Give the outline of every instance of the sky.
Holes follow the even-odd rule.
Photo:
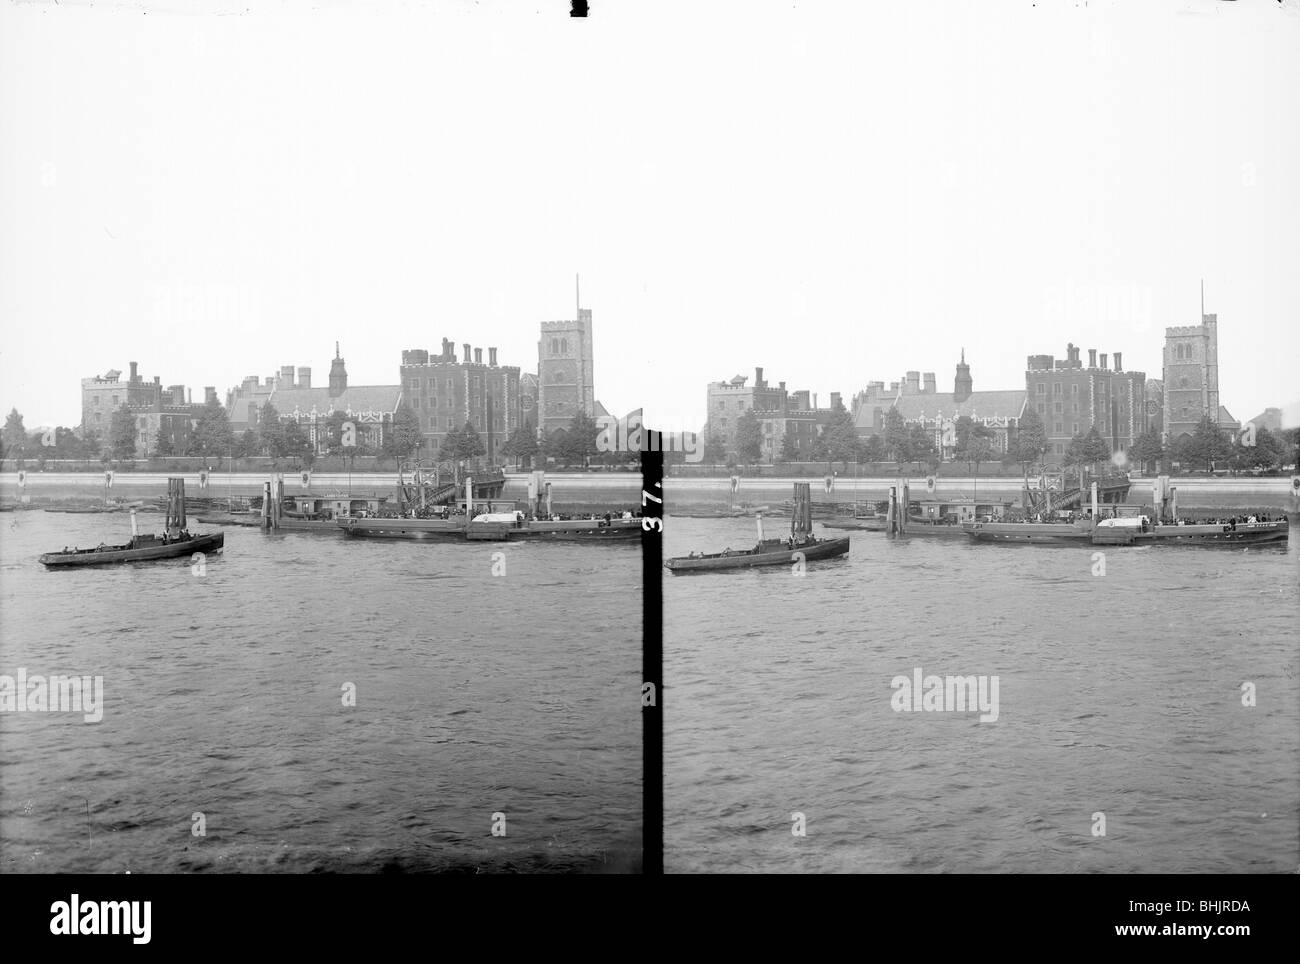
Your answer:
[[[454,343],[499,348],[500,362],[535,371],[539,322],[574,317],[576,274],[594,323],[596,396],[614,413],[641,407],[668,428],[703,424],[707,383],[764,367],[768,381],[849,398],[869,382],[930,370],[947,391],[963,347],[978,390],[1022,388],[1027,354],[1065,355],[1066,342],[1124,356],[1124,367],[1159,378],[1164,326],[1197,324],[1201,302],[1219,317],[1221,400],[1239,420],[1278,404],[1300,425],[1300,179],[1300,5],[1294,0],[878,4],[719,2],[690,5],[595,0],[588,20],[569,19],[565,2],[63,3],[0,4],[0,409],[19,408],[28,427],[79,422],[80,379],[139,362],[143,376],[224,393],[247,375],[306,365],[323,385],[338,340],[353,384],[397,384],[401,350]]]

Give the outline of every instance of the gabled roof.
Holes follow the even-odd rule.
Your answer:
[[[307,416],[314,410],[321,415],[327,415],[335,411],[360,413],[367,412],[391,413],[396,410],[402,394],[401,386],[350,386],[336,398],[330,398],[328,387],[275,389],[268,400],[282,416],[296,412]]]
[[[903,416],[905,422],[924,421],[931,422],[942,418],[954,421],[965,415],[977,421],[989,419],[1019,419],[1026,405],[1027,392],[1023,390],[974,392],[961,402],[955,402],[952,393],[897,394],[891,403],[878,406],[885,409],[894,408]],[[860,428],[874,428],[873,411],[876,406],[862,405],[854,424]]]

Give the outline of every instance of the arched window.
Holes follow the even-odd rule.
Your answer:
[[[567,355],[568,351],[567,342],[567,338],[563,338],[561,341],[561,353]]]

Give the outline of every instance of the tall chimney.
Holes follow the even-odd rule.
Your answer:
[[[153,382],[155,386],[160,386],[160,376],[155,375],[154,377],[154,381]]]
[[[468,343],[463,343],[464,364],[469,364],[471,360],[471,345]]]
[[[920,373],[916,371],[909,371],[906,373],[905,388],[905,394],[918,394],[920,390]]]
[[[763,367],[755,366],[755,388],[757,389],[765,387],[763,380]]]
[[[923,373],[923,393],[928,394],[936,394],[936,374],[932,373]]]
[[[490,367],[497,367],[497,347],[489,347],[489,363]]]
[[[213,386],[205,386],[204,393],[205,391],[205,404],[209,404],[217,402],[217,397],[216,388]]]
[[[130,374],[130,383],[135,384],[138,380],[137,370],[139,369],[136,361],[129,362]]]
[[[1115,352],[1114,356],[1115,372],[1122,372],[1122,352]]]
[[[1097,353],[1096,349],[1089,349],[1089,368],[1097,368]]]
[[[1108,356],[1105,352],[1100,355],[1100,368],[1106,371],[1107,367],[1107,362]]]
[[[311,368],[299,366],[297,370],[298,384],[300,388],[311,389]]]
[[[830,394],[831,404],[831,408],[835,409],[839,407],[841,403],[841,392],[833,392]]]
[[[295,387],[294,374],[294,366],[290,365],[281,366],[280,373],[281,387],[287,388],[291,388]]]
[[[482,363],[482,348],[474,348],[474,363],[481,365]]]

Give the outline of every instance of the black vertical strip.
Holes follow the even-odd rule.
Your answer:
[[[643,446],[640,455],[643,484],[642,556],[643,574],[643,663],[642,686],[643,763],[643,874],[661,875],[663,871],[663,737],[662,712],[663,697],[662,592],[663,565],[662,560],[663,503],[655,500],[663,498],[663,454],[660,446],[652,442]],[[659,434],[643,430],[643,438],[658,440]]]

